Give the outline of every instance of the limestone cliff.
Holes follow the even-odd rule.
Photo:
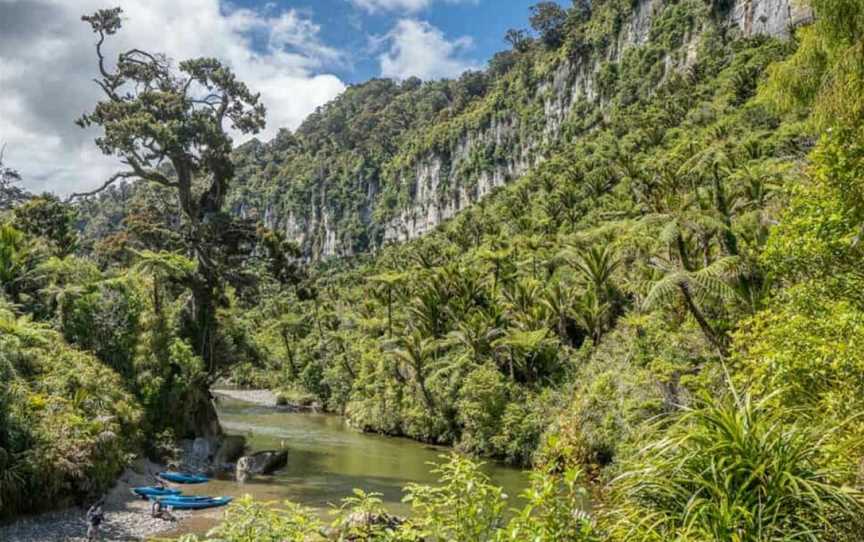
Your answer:
[[[631,13],[619,24],[602,51],[592,50],[561,60],[538,81],[528,103],[519,111],[501,107],[487,114],[488,120],[476,126],[468,124],[427,150],[414,151],[379,169],[362,167],[367,157],[360,156],[354,161],[360,164],[337,191],[331,178],[323,172],[300,193],[290,194],[290,182],[266,194],[235,198],[235,210],[248,215],[250,209],[257,209],[266,224],[300,243],[309,258],[350,255],[365,250],[374,250],[385,243],[408,240],[422,235],[499,187],[522,175],[544,160],[547,148],[567,138],[568,121],[583,114],[587,104],[602,111],[606,103],[602,88],[605,73],[613,71],[631,51],[650,48],[659,35],[653,25],[682,3],[665,0],[638,0]],[[785,39],[793,27],[808,22],[811,13],[792,0],[727,0],[725,7],[704,7],[712,16],[675,23],[681,33],[673,48],[664,49],[659,63],[662,75],[689,67],[695,62],[700,41],[707,29],[718,30],[727,35],[747,37],[762,34]]]

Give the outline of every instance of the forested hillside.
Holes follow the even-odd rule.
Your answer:
[[[495,55],[484,72],[468,71],[455,81],[376,80],[350,87],[344,94],[309,117],[295,133],[285,131],[267,144],[254,140],[238,148],[234,156],[238,174],[228,202],[233,212],[259,221],[299,244],[305,257],[317,259],[358,254],[379,248],[386,242],[416,238],[503,185],[517,179],[585,131],[622,99],[628,104],[673,73],[685,71],[694,64],[703,33],[720,33],[724,39],[762,35],[784,37],[794,25],[808,20],[809,9],[785,1],[734,2],[705,6],[699,2],[667,3],[629,0],[601,2],[566,12],[552,8],[534,14],[535,32],[515,29],[506,36],[512,48]]]
[[[599,467],[611,462],[632,435],[643,435],[644,423],[689,401],[692,391],[716,380],[738,323],[763,309],[775,285],[760,258],[790,186],[799,176],[814,142],[801,115],[782,115],[756,90],[769,65],[785,60],[795,47],[789,41],[762,35],[743,37],[709,6],[688,1],[661,7],[651,20],[649,45],[628,49],[619,62],[604,64],[605,82],[597,100],[578,103],[561,128],[564,135],[550,140],[541,163],[507,186],[502,187],[420,239],[384,248],[372,256],[333,262],[317,270],[293,292],[270,298],[255,313],[262,323],[261,342],[280,363],[281,376],[265,368],[262,375],[273,384],[299,388],[367,430],[453,444],[466,451],[529,465],[554,420],[580,427],[574,444],[585,462]],[[589,14],[573,11],[555,41],[519,42],[516,62],[489,98],[480,98],[468,112],[421,132],[428,143],[479,115],[506,116],[512,104],[532,102],[530,74],[558,64],[611,14],[612,4]],[[354,88],[321,115],[347,108],[380,83]],[[700,38],[684,39],[697,27]],[[363,201],[347,193],[343,201]],[[551,130],[540,121],[537,130]]]
[[[8,203],[0,233],[0,331],[0,421],[0,460],[12,474],[0,479],[4,511],[32,510],[20,487],[39,495],[42,474],[71,462],[40,462],[64,434],[112,444],[77,455],[56,493],[83,492],[81,468],[97,469],[108,479],[145,434],[153,453],[176,437],[217,431],[205,397],[216,380],[276,389],[288,403],[319,403],[361,430],[450,445],[470,456],[493,458],[535,470],[525,507],[504,522],[505,496],[460,455],[440,469],[443,486],[406,488],[414,514],[407,522],[350,530],[347,540],[679,540],[683,541],[860,540],[864,535],[863,483],[864,313],[861,236],[864,229],[864,9],[858,0],[812,0],[805,6],[776,11],[777,3],[594,0],[564,10],[544,1],[530,12],[532,30],[507,33],[511,48],[495,56],[485,72],[468,72],[456,81],[376,80],[350,88],[292,132],[232,149],[219,117],[200,112],[163,125],[173,144],[155,168],[132,168],[138,184],[115,186],[70,208],[49,196]],[[314,515],[292,506],[278,512],[244,501],[215,534],[219,540],[310,540],[321,535]],[[98,142],[135,165],[135,141],[163,137],[158,129],[141,135],[125,115],[150,114],[147,96],[110,96],[86,119],[116,136]],[[181,64],[184,73],[214,83],[237,103],[235,124],[253,134],[263,121],[254,93],[207,61]],[[356,494],[342,511],[381,512],[374,495]],[[189,420],[170,416],[173,407],[196,404]],[[112,391],[110,405],[92,396],[93,386]],[[93,29],[120,29],[109,13]],[[182,85],[167,77],[160,81],[183,98]],[[178,124],[204,118],[200,134]],[[69,424],[44,423],[58,408]],[[152,75],[129,68],[146,88]]]

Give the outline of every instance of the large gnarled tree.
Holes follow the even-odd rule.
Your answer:
[[[166,56],[137,49],[121,52],[112,66],[106,59],[105,41],[121,29],[122,8],[113,8],[82,17],[97,36],[96,51],[99,75],[95,80],[104,95],[93,111],[82,116],[77,122],[81,127],[100,126],[104,133],[95,141],[104,154],[117,157],[126,167],[113,175],[98,189],[72,197],[91,196],[124,179],[155,183],[176,191],[182,222],[182,235],[187,256],[195,262],[195,271],[184,279],[192,293],[184,333],[208,369],[201,384],[202,392],[233,360],[221,343],[217,314],[226,283],[236,278],[237,254],[254,238],[223,210],[226,194],[235,173],[231,160],[232,141],[228,130],[253,135],[264,127],[265,110],[259,99],[230,69],[215,59],[202,58],[183,61],[175,68]]]

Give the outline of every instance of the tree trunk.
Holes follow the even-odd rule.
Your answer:
[[[711,344],[716,348],[723,357],[728,357],[728,350],[724,340],[719,336],[711,326],[704,315],[698,307],[692,297],[689,287],[686,283],[680,283],[679,287],[685,300],[687,307],[698,323],[703,333]]]
[[[294,352],[289,338],[287,332],[283,331],[281,334],[286,351],[290,370],[291,370],[291,377],[295,378],[298,374],[294,359]]]
[[[388,288],[388,337],[392,339],[392,288]]]
[[[422,373],[415,367],[415,371],[417,380],[417,383],[423,397],[425,403],[428,409],[432,412],[438,412],[434,401],[431,396],[431,394],[426,386],[424,377]]]
[[[729,255],[736,256],[739,254],[737,239],[732,230],[731,214],[729,210],[719,170],[719,165],[715,164],[713,177],[715,187],[716,205],[718,212],[722,215],[725,228],[722,238],[725,249]]]

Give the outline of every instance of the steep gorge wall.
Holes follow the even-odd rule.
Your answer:
[[[357,178],[354,194],[363,228],[367,229],[365,245],[374,250],[383,243],[405,241],[421,236],[499,187],[519,177],[544,160],[544,149],[561,138],[568,118],[575,114],[577,105],[588,102],[603,105],[599,90],[599,75],[603,65],[620,61],[628,50],[649,44],[653,19],[669,4],[664,0],[638,0],[633,11],[603,55],[592,55],[578,60],[562,61],[539,82],[533,97],[538,109],[540,128],[526,130],[524,118],[516,111],[497,111],[490,121],[480,129],[466,131],[450,143],[446,151],[431,151],[420,155],[398,173],[396,179],[407,198],[386,223],[378,223],[371,216],[380,194],[381,179]],[[325,196],[328,182],[324,180],[306,202],[298,202],[302,212],[279,210],[270,202],[265,202],[264,220],[269,227],[284,231],[288,238],[298,241],[311,258],[352,255],[357,249],[356,233],[340,229],[340,210]],[[787,37],[791,28],[809,21],[810,12],[795,0],[735,0],[727,12],[725,24],[743,36],[762,34]],[[701,28],[694,28],[677,51],[668,53],[663,61],[665,73],[686,67],[695,61]],[[478,166],[478,156],[484,157]]]
[[[514,155],[480,173],[475,181],[469,184],[458,175],[460,162],[466,160],[477,145],[498,144],[518,127],[517,119],[497,120],[485,131],[467,134],[461,139],[450,157],[449,178],[441,178],[446,159],[432,152],[419,161],[411,174],[402,178],[402,183],[412,183],[413,204],[386,225],[385,241],[406,241],[422,235],[502,185],[522,175],[544,158],[538,149],[560,134],[560,129],[575,103],[582,99],[593,101],[598,99],[596,76],[603,62],[619,60],[626,49],[643,45],[648,41],[652,17],[663,4],[663,0],[640,0],[630,20],[620,31],[617,42],[604,58],[593,57],[587,62],[565,63],[538,89],[538,96],[544,96],[545,129],[541,140],[522,145]],[[792,27],[807,22],[811,16],[809,10],[796,5],[792,0],[738,0],[729,12],[729,24],[746,36],[758,34],[787,37]],[[685,42],[685,65],[694,59],[698,36],[690,36]],[[443,181],[453,188],[443,198],[438,187]]]

